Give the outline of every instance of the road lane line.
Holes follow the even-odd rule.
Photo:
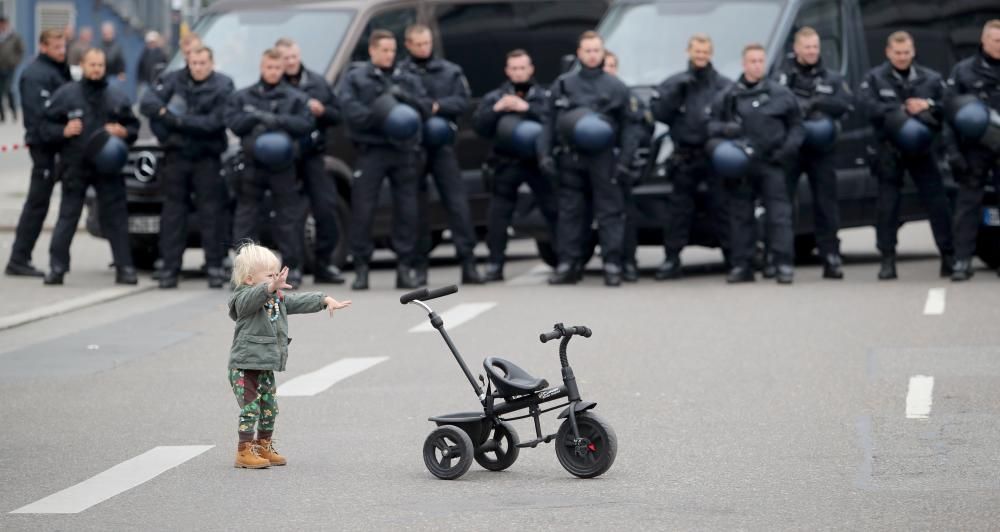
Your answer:
[[[476,303],[462,303],[440,314],[446,328],[451,330],[496,306],[496,302],[478,302]],[[428,320],[426,320],[410,329],[409,332],[431,332],[435,330]]]
[[[544,284],[546,282],[548,275],[551,271],[550,267],[543,263],[535,266],[526,272],[505,282],[506,286],[527,286]]]
[[[945,302],[946,288],[931,288],[928,292],[923,314],[928,315],[940,315],[944,313],[945,307]]]
[[[157,286],[152,283],[140,282],[138,286],[118,287],[105,289],[92,293],[31,309],[19,313],[13,316],[0,317],[0,330],[4,330],[95,305],[111,301],[149,290],[153,289]]]
[[[334,384],[383,362],[390,357],[364,357],[360,358],[347,358],[339,360],[320,369],[291,379],[278,387],[277,395],[282,397],[303,396],[313,396],[325,391]]]
[[[211,449],[215,445],[192,445],[190,446],[158,446],[140,455],[119,464],[82,482],[9,513],[16,514],[71,514],[81,512],[112,497],[146,482],[167,471]]]
[[[906,419],[928,419],[931,409],[934,380],[933,376],[915,375],[909,379],[908,391],[906,399]]]

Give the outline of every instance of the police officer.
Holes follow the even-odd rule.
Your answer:
[[[840,119],[851,110],[853,96],[848,85],[840,74],[825,67],[820,58],[820,38],[815,29],[806,26],[795,33],[793,47],[793,55],[780,70],[777,77],[779,83],[789,88],[796,97],[803,115],[806,136],[799,154],[788,174],[789,194],[794,206],[801,172],[805,172],[809,179],[813,202],[817,246],[823,263],[823,277],[829,279],[843,279],[843,273],[837,233],[839,229],[839,210],[834,155],[835,139]]]
[[[878,180],[877,219],[877,245],[882,257],[878,278],[884,280],[897,278],[895,256],[904,170],[908,172],[918,188],[922,202],[928,212],[934,238],[942,256],[940,271],[941,276],[951,276],[954,251],[950,209],[935,156],[931,149],[933,137],[941,128],[945,83],[939,74],[914,62],[915,49],[912,36],[899,30],[888,37],[886,52],[888,61],[868,72],[860,86],[859,97],[875,130],[877,143],[872,160],[873,172]]]
[[[579,38],[577,54],[580,65],[578,70],[560,76],[552,85],[550,96],[552,112],[540,139],[540,167],[547,175],[559,177],[557,243],[559,265],[547,282],[551,284],[575,284],[582,278],[582,255],[587,205],[589,200],[597,223],[603,263],[604,282],[608,286],[620,286],[622,279],[623,244],[625,232],[623,191],[619,179],[622,170],[617,161],[631,161],[633,154],[622,150],[616,157],[615,148],[624,146],[622,133],[629,120],[629,90],[621,81],[603,71],[604,48],[602,36],[593,31],[587,31]]]
[[[450,136],[446,130],[440,132],[445,138],[438,139],[439,132],[431,130],[432,124],[428,123],[428,128],[424,136],[426,151],[427,170],[433,177],[442,205],[447,213],[456,253],[461,263],[461,280],[463,284],[481,284],[483,280],[477,268],[474,250],[476,243],[476,234],[472,224],[468,201],[459,165],[452,145],[457,121],[467,108],[470,94],[468,84],[461,67],[443,59],[433,57],[433,35],[427,26],[418,24],[408,27],[405,33],[405,45],[410,57],[400,63],[400,68],[419,78],[432,102],[432,116],[446,120],[444,125],[451,128]],[[428,256],[431,248],[429,212],[426,190],[426,181],[421,175],[420,213],[416,273],[419,284],[426,284]]]
[[[220,173],[220,157],[228,145],[224,115],[227,100],[235,89],[231,78],[214,70],[213,51],[206,47],[198,47],[188,53],[186,67],[162,75],[143,95],[140,110],[149,119],[165,153],[162,186],[164,197],[160,223],[159,250],[163,264],[159,276],[159,288],[177,288],[187,237],[188,205],[192,192],[195,197],[209,287],[222,288],[226,282],[223,264],[228,237],[224,234],[222,217],[226,212]]]
[[[21,96],[25,134],[25,143],[28,147],[33,164],[28,194],[18,222],[11,254],[5,270],[6,275],[41,277],[45,274],[32,265],[31,255],[47,214],[56,176],[55,159],[59,145],[43,143],[41,129],[45,126],[44,115],[46,102],[57,89],[71,80],[69,69],[65,62],[66,52],[66,39],[61,30],[49,29],[41,33],[39,41],[39,55],[21,74],[19,91]]]
[[[750,160],[742,176],[732,174],[724,175],[730,210],[731,267],[727,283],[754,282],[754,273],[751,263],[755,242],[754,197],[759,196],[766,208],[767,228],[776,267],[777,283],[790,284],[794,280],[792,209],[786,186],[785,169],[796,157],[804,136],[801,113],[794,95],[786,88],[766,78],[766,56],[764,48],[757,43],[744,47],[742,58],[744,72],[736,82],[718,95],[713,103],[708,132],[713,139],[707,147],[714,164],[723,143],[735,143],[743,147]]]
[[[731,85],[732,81],[716,71],[711,63],[713,44],[708,35],[697,33],[689,39],[687,49],[689,60],[687,70],[668,77],[657,88],[658,97],[653,107],[655,119],[668,125],[674,149],[669,158],[670,177],[674,185],[672,193],[668,195],[664,229],[665,259],[654,274],[657,280],[677,279],[682,276],[681,251],[689,242],[692,223],[695,217],[697,192],[700,186],[707,186],[708,211],[713,221],[713,229],[725,257],[729,252],[729,214],[721,183],[711,170],[705,150],[708,134],[707,130],[711,105],[717,94]]]
[[[50,245],[50,270],[43,279],[46,285],[60,285],[70,266],[70,247],[83,208],[87,186],[93,186],[96,191],[100,226],[111,247],[116,269],[115,282],[119,284],[137,284],[137,278],[129,246],[126,189],[120,170],[127,159],[128,146],[137,138],[139,125],[126,94],[109,84],[105,76],[105,54],[102,49],[92,48],[84,52],[81,61],[83,75],[81,80],[64,85],[53,94],[45,113],[45,121],[40,130],[42,143],[60,145],[60,172],[63,185],[59,214]]]
[[[1000,125],[991,125],[988,134],[994,136],[991,144],[969,136],[961,131],[956,132],[960,150],[952,152],[949,161],[959,186],[954,224],[955,250],[955,260],[952,281],[962,281],[970,279],[973,273],[971,262],[976,246],[984,188],[991,177],[1000,189]],[[1000,113],[1000,18],[986,22],[982,34],[980,51],[955,65],[948,81],[953,106],[957,106],[961,97],[985,104],[987,112]]]
[[[326,172],[324,162],[326,146],[326,135],[328,130],[340,122],[340,114],[331,87],[322,75],[303,66],[301,62],[301,49],[297,43],[289,39],[280,39],[275,47],[282,51],[285,71],[284,78],[286,82],[308,95],[308,108],[316,122],[316,128],[307,136],[299,139],[301,155],[297,163],[297,174],[304,188],[316,226],[314,282],[341,284],[345,281],[340,271],[333,262],[333,254],[339,239],[339,229],[337,223],[337,190],[335,178]]]
[[[541,132],[541,124],[547,121],[549,113],[548,91],[535,81],[532,60],[528,53],[520,48],[507,53],[505,68],[506,82],[484,96],[474,114],[473,121],[476,132],[482,137],[494,140],[493,151],[487,163],[491,177],[491,196],[488,214],[487,244],[490,253],[484,276],[486,281],[498,281],[504,278],[503,272],[508,237],[507,230],[511,223],[518,198],[518,189],[522,183],[527,183],[532,190],[535,202],[552,232],[556,228],[557,210],[555,192],[549,180],[542,175],[538,167],[538,136]]]
[[[637,185],[640,175],[636,160],[625,160],[620,158],[618,166],[619,172],[619,183],[622,187],[625,213],[625,233],[623,241],[622,270],[622,280],[626,282],[638,282],[639,274],[636,255],[638,243],[637,238],[637,222],[639,214],[632,189]],[[650,109],[644,100],[634,93],[629,94],[628,119],[622,133],[622,152],[635,154],[640,146],[648,146],[655,127],[655,122]],[[619,69],[619,60],[616,54],[606,49],[603,70],[610,75],[617,77]],[[589,227],[589,222],[584,227],[585,232]]]
[[[417,242],[417,183],[423,167],[421,144],[421,125],[426,117],[431,116],[432,105],[418,77],[394,66],[397,44],[394,35],[386,30],[374,30],[369,39],[370,61],[354,63],[343,76],[335,91],[347,124],[349,135],[357,147],[358,154],[352,187],[350,242],[356,276],[351,289],[364,290],[369,288],[369,264],[374,248],[371,235],[372,225],[382,182],[387,177],[391,181],[394,207],[393,212],[392,245],[397,257],[396,288],[409,289],[419,286],[412,272]]]
[[[262,54],[260,65],[261,77],[256,83],[233,94],[227,102],[225,121],[230,130],[242,138],[244,152],[248,155],[244,172],[241,177],[234,224],[234,241],[256,237],[259,218],[259,207],[265,187],[270,189],[276,215],[272,231],[284,263],[289,268],[288,283],[296,288],[301,284],[303,256],[301,226],[305,205],[296,183],[295,168],[297,153],[294,140],[310,134],[316,125],[307,103],[308,97],[283,81],[284,69],[282,52],[271,47]]]

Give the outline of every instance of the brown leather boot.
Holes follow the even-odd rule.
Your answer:
[[[248,468],[252,469],[267,468],[272,464],[268,459],[262,457],[260,451],[255,442],[240,442],[238,448],[235,464],[235,468]]]
[[[257,451],[260,457],[269,461],[269,464],[273,466],[286,466],[287,460],[274,449],[271,439],[259,439],[254,442],[258,446]]]

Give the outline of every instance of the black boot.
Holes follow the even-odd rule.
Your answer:
[[[548,284],[553,285],[570,285],[575,284],[580,281],[581,273],[579,268],[576,264],[568,263],[560,263],[553,274],[548,278]]]
[[[59,268],[52,268],[49,272],[45,274],[43,281],[44,285],[62,285],[64,282],[64,276],[67,270]]]
[[[428,282],[428,274],[429,266],[426,264],[422,264],[416,266],[412,268],[410,275],[413,277],[413,281],[416,283],[417,287],[427,286]]]
[[[794,279],[794,266],[787,264],[776,265],[776,279],[778,284],[792,284]]]
[[[209,288],[218,289],[224,287],[226,280],[225,270],[220,266],[218,267],[208,267],[206,271]]]
[[[974,273],[972,267],[971,260],[963,259],[957,259],[954,263],[951,279],[954,282],[966,281],[972,278]]]
[[[770,258],[762,268],[762,276],[766,279],[774,279],[777,275],[777,267]]]
[[[290,268],[287,275],[286,282],[291,286],[293,290],[298,289],[302,283],[303,279],[303,273],[301,269],[297,268]]]
[[[622,281],[630,283],[634,283],[638,282],[640,276],[638,267],[636,261],[627,261],[623,264],[622,271]]]
[[[731,268],[725,281],[730,284],[753,282],[755,281],[754,270],[747,266],[736,266]]]
[[[462,284],[484,284],[485,282],[477,267],[475,259],[464,260],[462,264],[461,281]]]
[[[178,287],[179,279],[178,273],[175,271],[164,271],[160,270],[158,277],[158,286],[162,289],[170,289]]]
[[[136,285],[138,282],[136,268],[129,266],[116,268],[116,273],[115,284]]]
[[[668,254],[663,262],[657,269],[655,273],[655,280],[668,280],[677,279],[682,276],[682,267],[679,255],[672,254]]]
[[[369,289],[369,267],[368,263],[358,262],[354,263],[355,279],[351,285],[352,290],[365,290]]]
[[[839,255],[840,254],[832,253],[824,256],[823,278],[828,279],[843,279],[844,276],[842,268],[842,261]]]
[[[939,273],[940,277],[948,277],[952,276],[954,269],[954,255],[942,255]]]
[[[346,282],[341,271],[335,266],[327,262],[317,262],[315,267],[314,276],[314,282],[318,284],[342,284]]]
[[[397,272],[396,279],[396,288],[410,290],[417,288],[422,285],[418,283],[415,278],[413,270],[408,266],[402,265],[398,265],[396,271]]]
[[[491,262],[486,265],[483,276],[484,282],[490,282],[503,281],[504,279],[503,269],[504,265],[501,263],[493,263]]]
[[[895,254],[891,255],[883,255],[881,259],[881,264],[878,276],[878,280],[890,280],[898,278],[897,277]]]
[[[603,267],[604,284],[609,287],[618,287],[622,284],[623,278],[623,268],[617,264],[611,263],[605,263]]]
[[[12,260],[6,265],[5,274],[11,276],[40,277],[46,276],[44,272],[34,267],[30,262],[21,262]]]

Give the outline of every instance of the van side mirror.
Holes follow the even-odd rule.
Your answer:
[[[568,54],[561,57],[560,64],[560,74],[564,74],[570,71],[574,66],[576,62],[576,55]]]

